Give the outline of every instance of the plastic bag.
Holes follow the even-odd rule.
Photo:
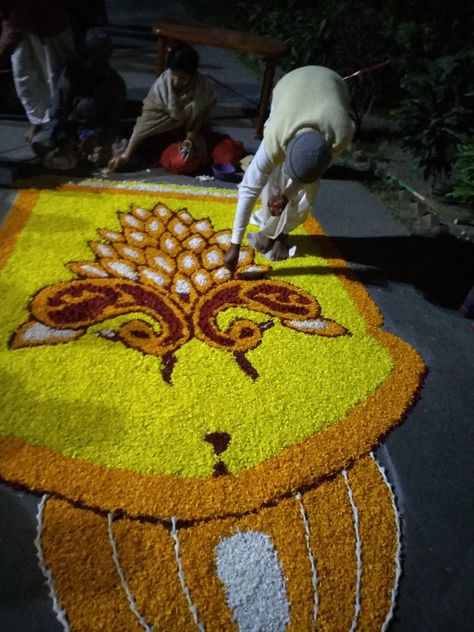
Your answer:
[[[199,155],[195,154],[189,157],[180,150],[182,146],[182,142],[177,142],[168,146],[161,155],[159,162],[160,165],[169,172],[176,175],[193,173],[199,170],[203,166],[203,162]]]

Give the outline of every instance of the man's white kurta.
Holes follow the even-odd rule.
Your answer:
[[[303,132],[318,131],[324,136],[330,148],[333,161],[350,143],[356,128],[348,113],[350,98],[347,86],[342,78],[332,70],[318,66],[307,66],[290,72],[281,79],[274,88],[271,112],[264,129],[263,140],[239,187],[239,195],[231,242],[238,244],[242,242],[254,205],[261,194],[264,206],[259,214],[261,232],[272,239],[283,233],[287,233],[303,223],[312,206],[319,187],[319,182],[302,183],[291,180],[285,173],[283,167],[286,147],[291,139]],[[267,208],[267,202],[271,194],[272,186],[278,186],[290,201],[280,218],[272,217]]]

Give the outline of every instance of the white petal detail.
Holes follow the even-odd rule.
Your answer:
[[[134,208],[134,212],[138,217],[142,218],[146,218],[150,212],[145,209],[141,208],[136,208],[135,210]]]
[[[135,228],[139,226],[140,226],[140,224],[139,220],[132,215],[130,215],[128,214],[124,216],[124,221],[130,226]]]
[[[194,279],[197,284],[202,287],[203,287],[207,284],[209,280],[207,276],[203,273],[199,273],[195,275]]]
[[[97,251],[101,256],[106,257],[111,257],[114,255],[114,251],[108,246],[104,244],[98,244],[96,248]]]
[[[57,329],[51,328],[41,323],[38,322],[33,324],[26,330],[22,332],[21,337],[26,342],[39,342],[51,339],[52,338],[68,340],[77,337],[78,333],[77,331],[68,329]]]
[[[160,206],[156,211],[158,215],[159,215],[164,218],[166,218],[170,216],[170,212],[166,207],[162,206]]]
[[[183,267],[186,269],[190,269],[194,266],[196,262],[195,258],[191,255],[188,255],[183,258],[182,263]]]
[[[174,224],[173,231],[178,235],[184,234],[182,233],[185,232],[186,228],[184,225],[178,222],[179,223]]]
[[[255,531],[240,532],[219,542],[215,550],[218,576],[225,586],[227,601],[232,611],[240,632],[284,632],[290,620],[286,584],[280,561],[270,536],[264,533]]]
[[[150,231],[154,232],[158,232],[161,226],[161,224],[157,219],[153,219],[149,224],[148,226]]]
[[[206,256],[207,259],[210,264],[215,264],[219,263],[220,259],[220,252],[216,250],[211,250],[213,251],[208,252]]]
[[[96,266],[91,263],[92,264],[84,264],[78,267],[87,274],[91,274],[98,277],[108,277],[109,275],[101,268],[97,266]]]
[[[123,236],[119,233],[112,231],[108,231],[105,233],[105,237],[111,241],[118,241],[122,240]]]
[[[127,246],[123,248],[123,254],[135,259],[139,259],[140,257],[140,253],[132,247]]]
[[[230,277],[230,272],[227,268],[223,267],[220,268],[214,272],[214,276],[219,280],[224,280]]]
[[[327,322],[321,319],[319,320],[311,320],[297,321],[293,320],[287,322],[292,326],[303,329],[309,329],[318,330],[327,328]]]
[[[198,248],[203,242],[202,238],[198,237],[195,237],[189,240],[189,246],[193,249]]]
[[[138,279],[138,275],[131,267],[124,263],[118,262],[110,262],[108,265],[109,268],[121,276],[129,279],[134,280]]]
[[[112,340],[112,339],[116,338],[117,334],[115,331],[108,329],[103,329],[96,332],[97,336]]]
[[[162,287],[166,285],[166,279],[162,275],[158,273],[148,269],[144,269],[143,271],[143,275],[152,281],[156,284]]]
[[[196,229],[201,232],[205,232],[209,230],[211,228],[208,222],[205,221],[201,221],[196,223]]]
[[[229,234],[222,234],[224,235],[219,235],[216,239],[217,242],[222,245],[226,245],[230,243],[231,239],[231,235]]]
[[[176,283],[176,292],[179,294],[190,294],[191,290],[191,286],[190,286],[189,282],[184,279],[178,279]]]
[[[171,273],[173,270],[172,266],[163,258],[158,256],[155,256],[153,260],[157,266],[161,268],[167,272]]]

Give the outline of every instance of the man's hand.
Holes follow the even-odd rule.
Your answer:
[[[224,263],[227,268],[232,272],[236,269],[238,263],[240,250],[240,244],[231,243],[230,247],[224,257]]]
[[[274,216],[279,217],[282,213],[288,203],[288,200],[284,194],[280,193],[271,196],[267,206],[268,206],[271,215]]]
[[[279,193],[271,196],[269,200],[267,205],[269,209],[271,215],[274,216],[279,217],[282,213],[288,203],[288,200],[284,194]]]

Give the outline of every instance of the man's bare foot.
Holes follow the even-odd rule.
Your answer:
[[[265,253],[271,250],[273,244],[273,240],[259,232],[256,237],[255,242],[255,249],[261,253]]]
[[[289,250],[287,242],[287,234],[280,234],[274,241],[272,249],[272,253],[271,253],[273,261],[279,261],[287,259],[289,256]]]
[[[32,124],[28,130],[24,135],[24,140],[29,143],[31,144],[34,136],[36,132],[40,129],[41,126],[37,124]]]

